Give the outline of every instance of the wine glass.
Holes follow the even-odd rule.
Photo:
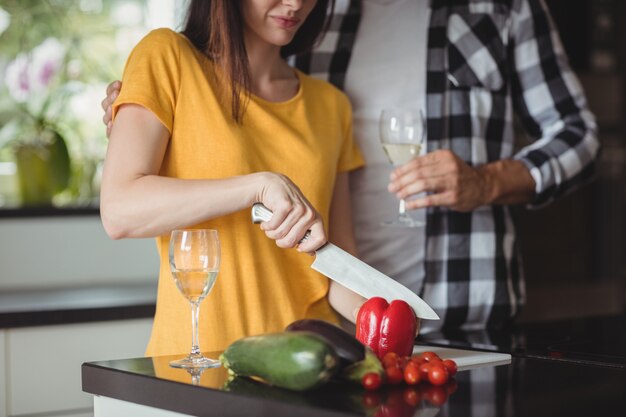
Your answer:
[[[380,130],[380,138],[382,145],[389,160],[393,165],[398,166],[405,164],[420,155],[420,150],[425,144],[425,138],[426,132],[425,121],[422,113],[416,109],[402,108],[386,108],[381,111],[379,126]],[[398,216],[394,219],[381,223],[388,226],[415,227],[425,226],[423,222],[414,219],[406,213],[405,204],[405,200],[401,199],[399,205],[399,209]]]
[[[179,290],[190,303],[192,311],[192,344],[191,353],[183,359],[170,362],[170,366],[180,368],[208,368],[220,366],[220,361],[207,358],[200,353],[198,338],[198,326],[200,303],[206,297],[213,287],[219,270],[220,256],[220,244],[217,231],[209,229],[172,230],[169,247],[169,262],[173,278]]]

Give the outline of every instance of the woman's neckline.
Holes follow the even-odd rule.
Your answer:
[[[285,100],[275,101],[269,100],[262,97],[250,91],[250,96],[253,100],[265,105],[269,105],[276,106],[286,105],[298,100],[303,93],[303,81],[302,77],[300,73],[297,69],[293,69],[294,74],[298,81],[298,88],[295,94],[291,97]]]

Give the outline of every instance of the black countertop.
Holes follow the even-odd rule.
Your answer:
[[[144,318],[154,317],[157,288],[155,284],[135,284],[107,286],[93,286],[81,288],[66,288],[39,290],[4,291],[0,293],[0,328],[9,328],[102,321]]]
[[[0,208],[0,220],[4,219],[25,218],[37,218],[87,216],[99,216],[100,212],[99,208],[96,204],[91,206],[61,207],[46,206],[24,207],[4,207]]]
[[[274,388],[246,379],[229,380],[224,368],[210,369],[195,377],[184,370],[169,368],[168,363],[171,357],[158,357],[110,361],[84,364],[82,368],[83,390],[88,393],[195,416],[317,416],[373,416],[382,417],[437,416],[578,417],[623,415],[626,405],[626,369],[600,366],[551,359],[514,357],[510,365],[472,369],[458,372],[454,383],[444,388],[421,385],[416,387],[396,386],[372,393],[364,392],[360,387],[342,382],[332,382],[317,390],[301,393]]]
[[[509,365],[490,366],[460,371],[452,384],[444,388],[435,388],[425,384],[412,389],[405,386],[389,387],[380,392],[366,393],[359,387],[335,381],[316,391],[297,393],[270,387],[245,379],[229,380],[224,368],[207,370],[200,375],[192,376],[184,370],[169,368],[168,363],[171,357],[141,358],[82,364],[83,390],[89,393],[195,416],[305,416],[431,417],[435,416],[576,417],[623,415],[626,405],[626,320],[624,315],[521,325],[499,330],[470,332],[448,331],[420,335],[417,344],[511,353],[513,358]]]
[[[611,367],[626,368],[626,314],[617,316],[581,318],[548,322],[520,324],[497,330],[465,332],[457,330],[446,330],[435,333],[423,334],[418,337],[418,343],[458,348],[510,353],[512,356],[531,358],[546,358],[558,361],[564,361]]]

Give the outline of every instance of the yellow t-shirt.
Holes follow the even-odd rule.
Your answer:
[[[336,174],[361,167],[363,160],[352,138],[351,109],[347,97],[331,85],[297,72],[301,86],[294,97],[284,102],[274,103],[252,96],[241,126],[231,120],[230,106],[221,106],[214,74],[215,66],[182,35],[167,29],[159,29],[148,34],[134,49],[126,65],[121,93],[115,104],[114,112],[124,103],[138,104],[152,111],[169,131],[171,135],[159,175],[184,179],[217,179],[265,171],[282,173],[292,180],[320,213],[326,226]],[[292,321],[309,316],[336,322],[337,318],[327,301],[328,279],[309,268],[313,258],[292,249],[281,249],[251,222],[249,209],[201,223],[197,227],[218,229],[221,245],[221,266],[214,289],[201,304],[199,325],[201,351],[222,350],[233,341],[243,336],[281,330]],[[149,356],[188,353],[191,341],[191,321],[189,303],[176,289],[168,264],[168,235],[156,238],[161,261],[156,312],[151,338],[146,352]]]

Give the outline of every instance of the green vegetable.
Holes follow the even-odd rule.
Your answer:
[[[220,356],[220,360],[230,373],[240,376],[253,377],[275,386],[298,391],[307,390],[328,381],[337,371],[338,357],[334,349],[324,338],[309,332],[282,332],[242,338],[230,345]]]
[[[367,348],[365,352],[365,359],[355,363],[343,369],[340,374],[341,377],[350,381],[360,384],[363,376],[369,373],[375,373],[383,377],[384,373],[383,367],[380,361],[371,349]]]

